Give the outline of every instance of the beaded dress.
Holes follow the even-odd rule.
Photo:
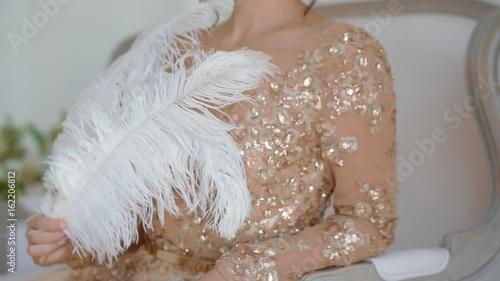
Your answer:
[[[234,237],[224,239],[205,227],[204,221],[193,213],[185,213],[179,217],[165,213],[167,227],[163,228],[159,221],[155,219],[155,228],[145,231],[143,243],[135,250],[125,252],[110,266],[89,263],[80,269],[65,269],[49,274],[38,280],[174,281],[199,279],[204,272],[170,263],[158,258],[151,253],[151,249],[161,249],[177,255],[214,263],[213,269],[218,271],[228,280],[256,281],[296,280],[302,274],[330,266],[345,266],[383,253],[392,243],[397,222],[396,205],[397,189],[395,163],[395,96],[390,66],[383,47],[376,39],[362,28],[344,22],[330,22],[328,26],[313,35],[293,43],[285,49],[262,50],[273,57],[272,62],[280,68],[279,73],[249,93],[253,102],[233,104],[224,109],[227,118],[238,125],[240,130],[233,132],[244,161],[248,185],[253,201],[253,212]],[[333,211],[328,216],[324,214],[331,205]]]

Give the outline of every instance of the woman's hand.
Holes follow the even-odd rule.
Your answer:
[[[26,232],[26,236],[28,243],[28,253],[32,258],[34,263],[44,267],[67,262],[72,258],[72,243],[66,243],[62,244],[58,242],[67,237],[62,231],[67,227],[63,220],[59,219],[51,219],[37,213],[28,219],[28,227]]]

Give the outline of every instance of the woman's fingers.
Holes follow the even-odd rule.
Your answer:
[[[50,232],[59,232],[65,229],[67,227],[62,219],[52,219],[48,218],[41,214],[35,214],[28,219],[28,227],[32,229],[41,229]]]
[[[29,245],[27,250],[29,255],[33,257],[34,258],[43,257],[41,256],[46,255],[52,252],[58,248],[62,246],[57,243],[52,243],[48,244],[39,244]]]
[[[61,246],[49,254],[47,254],[44,262],[43,265],[50,265],[59,264],[65,262],[66,262],[67,257],[71,254],[71,252],[70,248],[66,245],[61,245]]]
[[[70,255],[71,251],[66,245],[59,245],[56,249],[49,253],[44,254],[40,256],[32,256],[33,260],[34,263],[39,265],[42,266],[51,266],[55,264],[57,264],[64,263],[67,259],[69,253]]]
[[[66,235],[62,232],[49,232],[41,230],[29,230],[31,231],[27,231],[26,236],[28,243],[29,244],[49,244],[54,243],[60,240],[61,239],[66,237]]]
[[[48,266],[64,262],[71,250],[66,244],[62,245],[59,243],[61,239],[65,238],[65,234],[62,231],[67,227],[62,219],[51,219],[39,213],[33,215],[27,220],[28,226],[27,230],[25,234],[28,241],[28,247],[27,252],[33,259],[34,263],[43,266]]]

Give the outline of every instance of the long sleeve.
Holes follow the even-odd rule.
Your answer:
[[[322,106],[317,118],[318,147],[325,162],[331,171],[334,179],[333,204],[334,213],[318,224],[306,227],[295,234],[253,243],[237,244],[217,261],[217,270],[228,280],[264,280],[268,281],[285,280],[292,280],[299,275],[329,266],[345,266],[383,253],[392,243],[397,222],[396,207],[396,197],[397,191],[395,161],[395,98],[390,67],[383,48],[378,41],[360,29],[355,38],[349,38],[349,34],[342,34],[329,49],[329,58],[325,60],[318,77],[321,81],[322,94],[321,99]]]

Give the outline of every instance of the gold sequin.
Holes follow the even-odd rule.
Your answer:
[[[350,40],[350,34],[348,33],[344,33],[343,36],[342,41],[347,42]]]
[[[270,84],[271,88],[274,92],[278,92],[279,88],[279,84],[273,82],[273,83]]]
[[[356,151],[357,149],[357,139],[353,137],[342,137],[340,141],[340,149],[343,151],[347,153],[352,153]]]
[[[359,65],[362,67],[366,67],[368,64],[367,58],[363,56],[361,56],[360,58],[359,56],[358,62],[359,60]]]
[[[251,114],[251,118],[257,118],[260,114],[261,113],[257,110],[259,109],[253,108],[252,107]]]
[[[257,101],[258,102],[265,105],[265,104],[267,101],[267,96],[263,94],[259,94],[256,99]]]
[[[312,78],[310,77],[306,77],[308,78],[305,78],[303,83],[304,87],[308,87],[311,86],[312,82]]]
[[[333,46],[329,48],[329,52],[331,55],[335,55],[339,53],[339,49],[337,47]]]

